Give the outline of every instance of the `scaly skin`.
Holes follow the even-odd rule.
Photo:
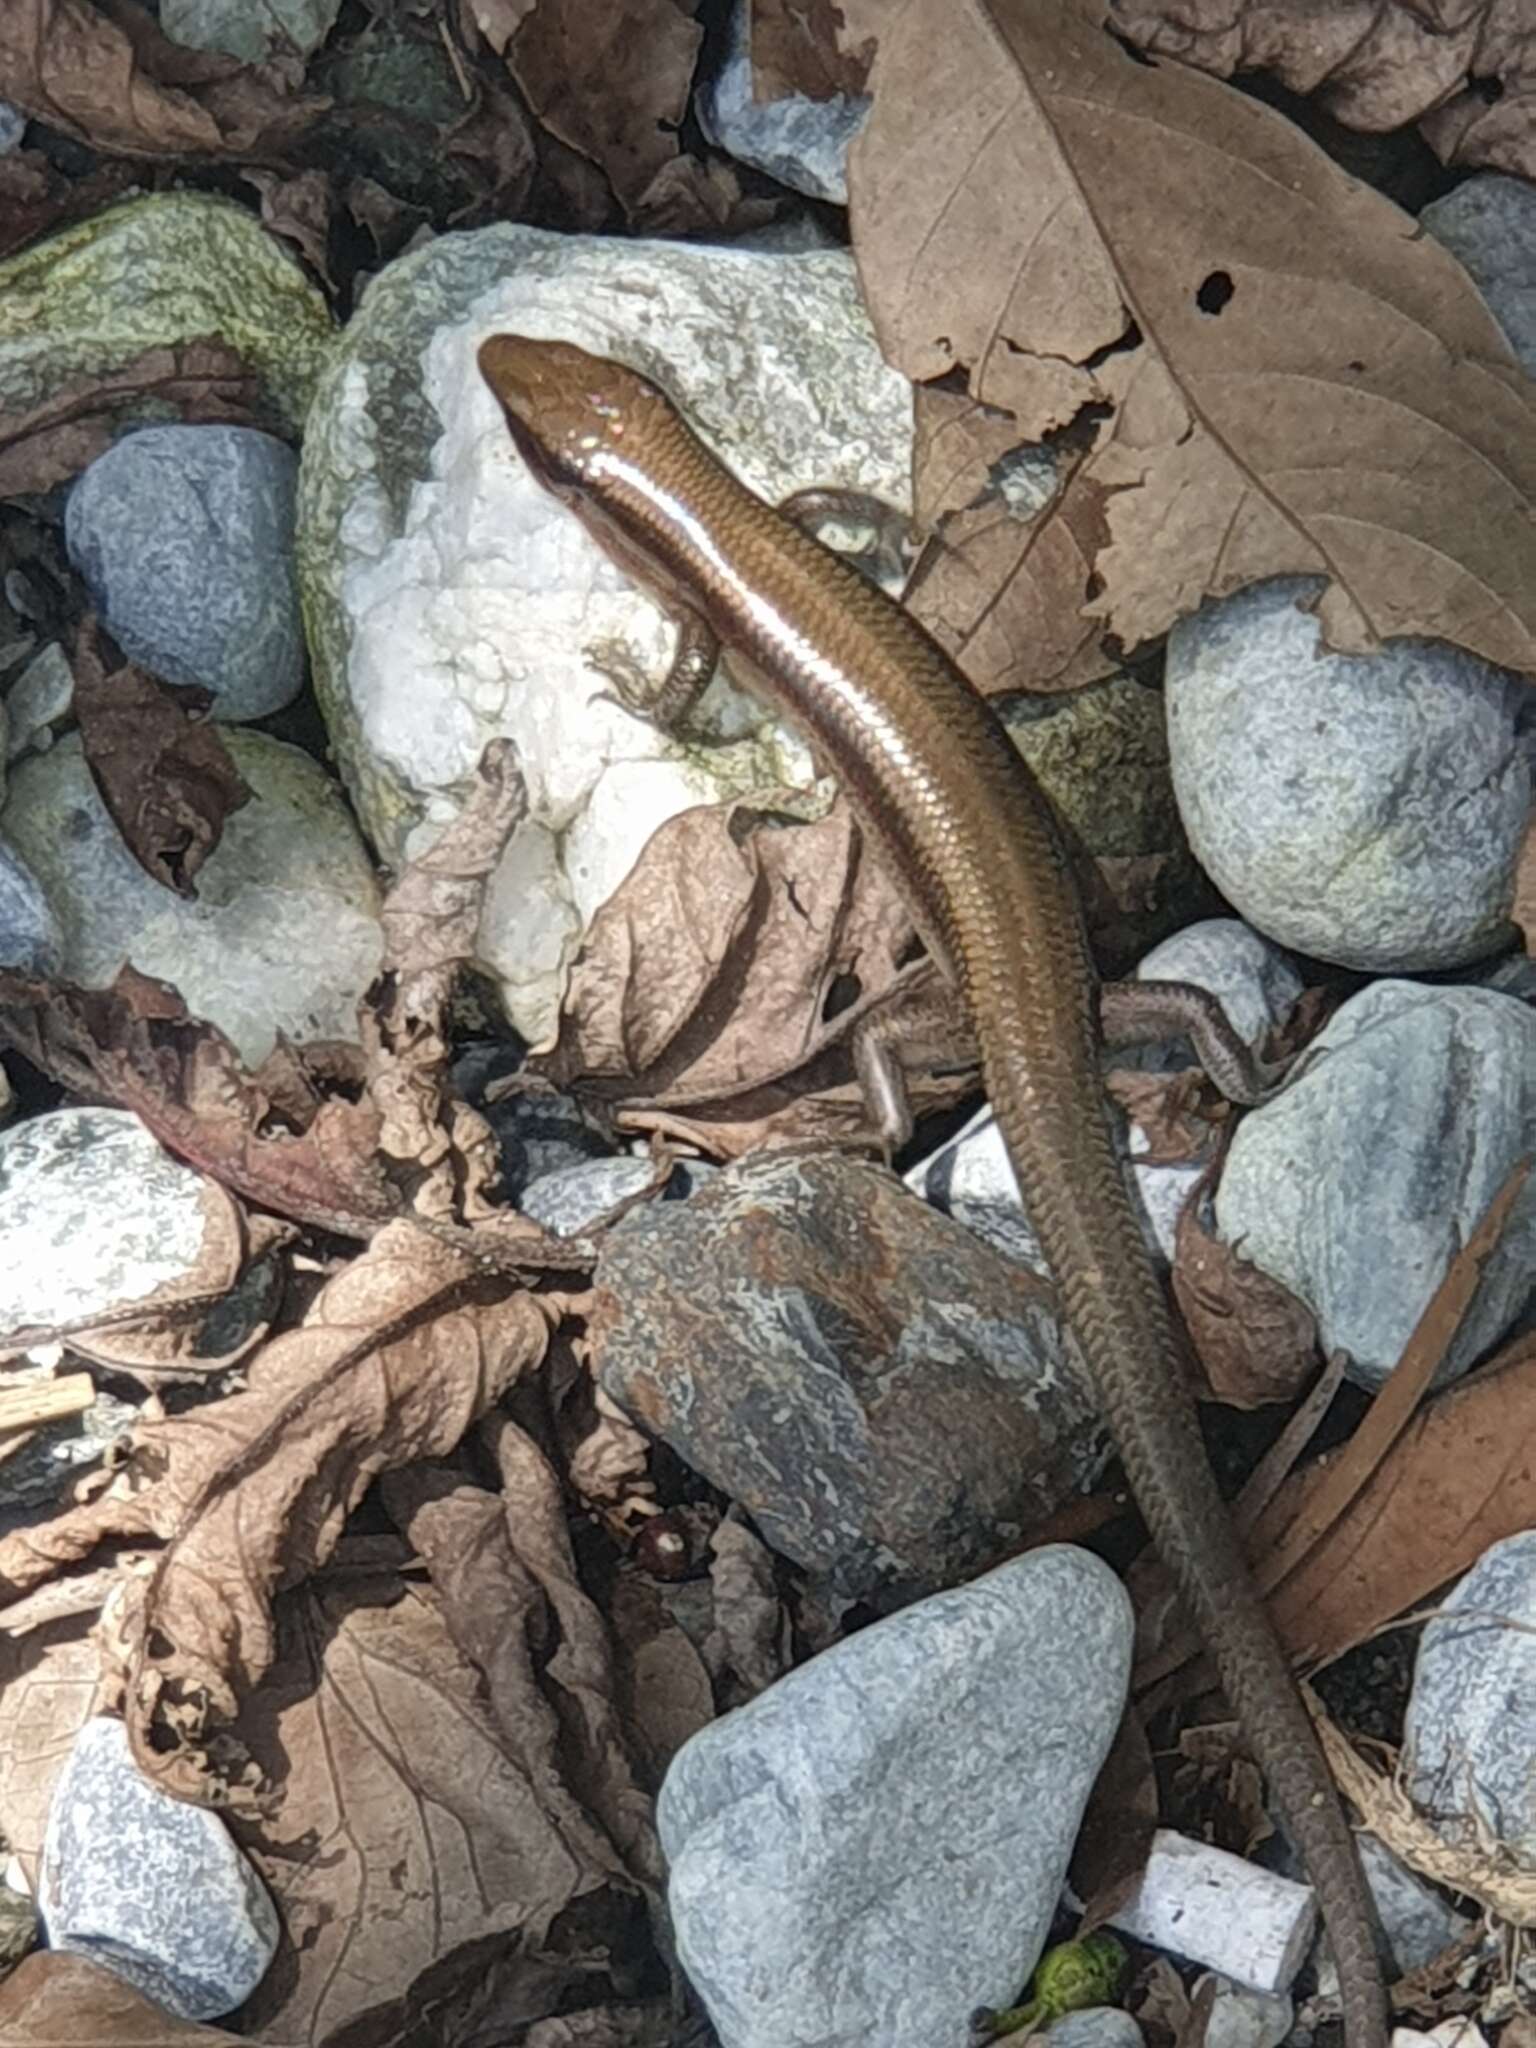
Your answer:
[[[1146,1523],[1199,1623],[1277,1802],[1305,1857],[1337,1961],[1350,2048],[1385,2048],[1386,2001],[1356,1844],[1290,1669],[1256,1592],[1206,1459],[1169,1312],[1126,1193],[1099,1074],[1095,977],[1079,905],[1043,796],[996,718],[923,629],[878,589],[741,485],[708,452],[661,392],[634,372],[565,344],[497,335],[481,348],[479,364],[533,473],[577,514],[618,562],[665,600],[697,614],[775,705],[815,743],[890,863],[926,940],[961,988],[975,1028],[988,1093],[1016,1174]]]

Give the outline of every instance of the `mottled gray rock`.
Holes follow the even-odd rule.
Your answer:
[[[280,1030],[295,1038],[356,1038],[356,1001],[377,970],[382,945],[375,874],[340,792],[309,755],[259,733],[230,728],[224,738],[255,799],[228,817],[220,844],[199,873],[197,899],[183,900],[150,879],[130,856],[92,781],[76,734],[15,768],[0,827],[46,890],[64,933],[63,973],[92,987],[109,984],[125,961],[178,987],[190,1010],[219,1025],[252,1064],[265,1057]]]
[[[1423,208],[1420,224],[1461,261],[1494,314],[1528,374],[1536,375],[1536,191],[1525,179],[1494,173],[1480,173],[1457,186],[1453,192]]]
[[[1136,979],[1189,982],[1207,990],[1220,1000],[1237,1035],[1256,1050],[1269,1030],[1283,1021],[1303,990],[1302,980],[1281,950],[1238,919],[1210,918],[1189,925],[1146,953],[1136,969]],[[1187,1062],[1189,1049],[1181,1043]]]
[[[129,658],[175,684],[199,684],[214,693],[213,715],[228,722],[262,718],[292,701],[304,683],[304,646],[293,560],[294,501],[298,463],[293,450],[269,434],[230,425],[165,425],[132,432],[88,466],[69,494],[64,527],[71,560],[86,581],[106,625]]]
[[[682,1960],[727,2048],[826,2048],[866,2039],[887,2048],[967,2048],[971,2010],[1015,2001],[1043,1947],[1086,1799],[1119,1720],[1128,1675],[1133,1616],[1122,1585],[1096,1557],[1054,1545],[1004,1565],[967,1587],[937,1595],[847,1639],[692,1738],[675,1757],[660,1794],[657,1823],[670,1866],[669,1899]]]
[[[84,1724],[55,1786],[39,1872],[38,1900],[50,1947],[85,1954],[181,2018],[204,2021],[230,2012],[255,1990],[276,1952],[280,1930],[276,1910],[259,1877],[214,1812],[173,1798],[144,1779],[131,1757],[122,1721],[99,1716]]]
[[[260,8],[252,8],[247,0],[160,0],[158,16],[161,29],[169,39],[193,48],[223,51],[248,63],[265,63],[287,55],[308,56],[324,43],[340,11],[341,0],[264,0]]]
[[[1291,578],[1255,585],[1180,622],[1169,636],[1166,701],[1174,782],[1190,843],[1213,880],[1248,922],[1282,944],[1364,971],[1396,971],[1458,965],[1495,948],[1510,932],[1515,866],[1533,795],[1528,683],[1443,643],[1403,638],[1366,657],[1329,654],[1304,600],[1322,587],[1318,579]]]
[[[4,707],[9,729],[6,738],[6,753],[11,760],[28,751],[41,751],[53,743],[54,731],[69,715],[73,702],[74,680],[68,657],[57,640],[44,646],[20,671],[5,692]]]
[[[525,1214],[560,1236],[576,1236],[623,1199],[638,1193],[654,1180],[656,1170],[650,1159],[629,1154],[603,1159],[582,1161],[553,1170],[526,1185],[518,1205]],[[683,1200],[720,1170],[706,1161],[678,1161],[662,1193],[653,1199],[668,1202]]]
[[[851,1597],[891,1583],[905,1589],[944,1585],[1018,1541],[1101,1469],[1096,1416],[1052,1290],[914,1200],[885,1172],[839,1156],[793,1156],[732,1166],[685,1201],[639,1212],[605,1240],[596,1275],[597,1368],[607,1394],[749,1511],[769,1544]]]
[[[1303,1068],[1277,1099],[1242,1119],[1215,1197],[1221,1236],[1305,1301],[1318,1318],[1322,1347],[1350,1354],[1350,1376],[1374,1387],[1392,1370],[1424,1307],[1510,1169],[1536,1142],[1536,1014],[1508,995],[1473,988],[1429,987],[1390,981],[1375,984],[1347,1002],[1313,1043]],[[1500,1338],[1536,1283],[1536,1183],[1528,1184],[1440,1372],[1454,1378]]]
[[[62,933],[42,888],[16,851],[0,838],[0,967],[19,968],[29,973],[50,974],[57,972],[63,956]]]
[[[1373,1834],[1362,1830],[1357,1836],[1364,1871],[1390,1955],[1400,1975],[1411,1974],[1475,1931],[1475,1922],[1454,1909],[1442,1891],[1406,1867]],[[1325,1938],[1320,1936],[1314,1955],[1319,1989],[1325,1996],[1337,1993],[1337,1971]]]
[[[1420,1644],[1405,1725],[1405,1784],[1414,1802],[1441,1835],[1452,1844],[1505,1853],[1527,1869],[1536,1862],[1536,1664],[1536,1530],[1526,1530],[1492,1545],[1439,1604],[1442,1613],[1427,1624]]]
[[[750,56],[750,25],[746,0],[736,0],[730,19],[726,56],[715,76],[697,94],[695,104],[704,133],[722,150],[809,197],[847,205],[847,149],[867,118],[869,96],[840,94],[824,101],[797,94],[763,102],[754,100]]]
[[[515,457],[498,407],[474,365],[480,340],[499,329],[562,336],[602,354],[621,356],[662,380],[733,469],[770,499],[810,483],[837,484],[905,504],[910,494],[911,386],[881,359],[846,250],[788,257],[717,247],[556,234],[508,224],[441,238],[382,270],[347,329],[306,423],[300,486],[299,554],[317,695],[361,818],[387,860],[399,859],[456,813],[485,743],[502,734],[517,740],[531,808],[487,887],[478,956],[498,979],[511,1022],[535,1043],[555,1022],[566,967],[585,929],[661,822],[700,803],[811,780],[807,751],[761,708],[722,680],[713,684],[687,737],[670,738],[607,701],[587,649],[615,636],[654,672],[674,645],[671,626]]]
[[[1204,2038],[1204,2048],[1277,2048],[1290,2032],[1294,2018],[1294,2004],[1287,1994],[1259,1991],[1216,1975],[1213,1980],[1215,1991]],[[1055,2027],[1051,2028],[1053,2048],[1060,2048]],[[1196,1996],[1206,1979],[1202,1978],[1195,1988]]]
[[[151,348],[214,336],[234,347],[255,374],[262,401],[294,432],[302,426],[317,373],[330,346],[334,326],[322,296],[287,249],[242,205],[200,193],[178,191],[125,201],[32,245],[0,264],[0,412],[19,415],[50,400],[66,387],[108,376]],[[164,416],[152,386],[123,400],[117,419]]]

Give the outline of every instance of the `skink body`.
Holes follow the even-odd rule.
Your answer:
[[[985,1083],[1029,1213],[1054,1275],[1144,1518],[1198,1620],[1275,1797],[1305,1856],[1335,1951],[1351,2048],[1382,2048],[1387,2038],[1384,1992],[1355,1844],[1311,1723],[1255,1590],[1207,1462],[1168,1307],[1126,1194],[1099,1072],[1095,976],[1079,904],[1046,802],[995,716],[918,623],[861,576],[746,489],[705,448],[662,392],[637,373],[564,344],[497,335],[482,346],[479,364],[533,473],[580,517],[613,557],[664,600],[700,618],[833,769],[899,881],[923,937],[963,993],[980,1049]]]

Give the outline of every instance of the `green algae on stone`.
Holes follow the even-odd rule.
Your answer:
[[[188,191],[131,199],[41,241],[0,265],[0,413],[24,413],[73,383],[114,372],[146,350],[212,337],[235,349],[256,373],[277,421],[298,434],[335,329],[324,299],[291,256],[248,212],[229,201]]]

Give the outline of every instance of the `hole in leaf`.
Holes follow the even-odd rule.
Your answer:
[[[1195,293],[1197,305],[1202,312],[1213,316],[1218,315],[1232,299],[1235,293],[1235,287],[1229,274],[1223,271],[1214,271],[1206,276]]]

